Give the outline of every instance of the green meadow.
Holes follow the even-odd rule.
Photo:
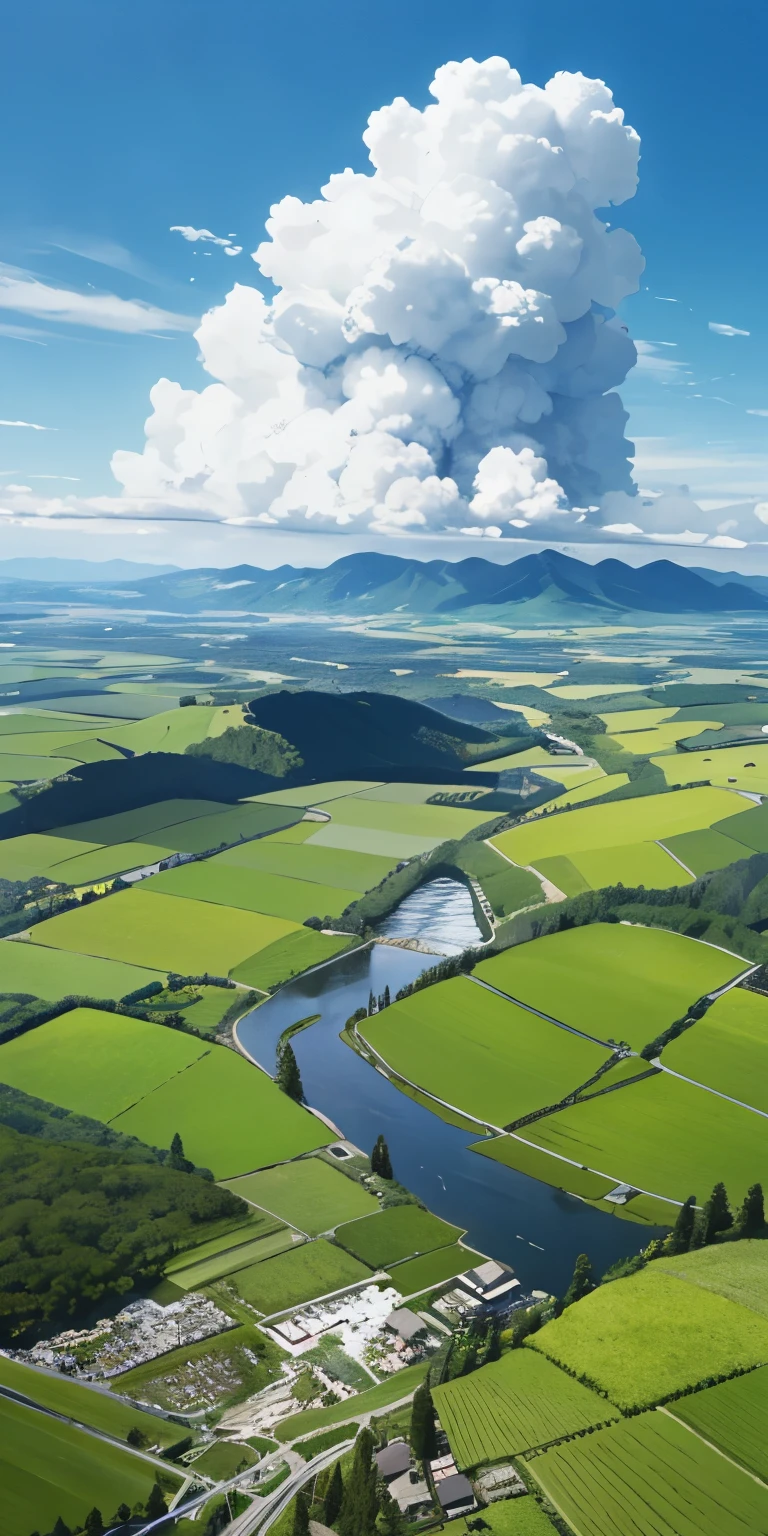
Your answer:
[[[359,892],[261,872],[206,860],[181,866],[153,877],[153,889],[174,896],[196,899],[239,909],[263,913],[302,924],[308,916],[337,915],[359,897]]]
[[[764,1112],[768,1112],[768,998],[741,988],[733,988],[714,1003],[705,1015],[663,1050],[662,1062],[672,1070]]]
[[[411,1204],[391,1207],[375,1216],[354,1221],[337,1229],[335,1240],[373,1269],[384,1268],[398,1260],[427,1253],[454,1244],[462,1234],[462,1229],[442,1220],[420,1206]]]
[[[265,992],[307,968],[325,963],[357,941],[345,935],[328,935],[309,929],[295,928],[232,968],[231,974],[234,979]],[[263,918],[264,922],[278,920]]]
[[[342,1249],[321,1238],[234,1274],[230,1280],[238,1295],[265,1316],[284,1311],[316,1298],[366,1281],[371,1276],[371,1270]]]
[[[172,854],[175,850],[169,837],[169,845],[162,846],[152,843],[137,842],[113,845],[67,858],[49,866],[44,872],[52,880],[63,882],[74,887],[90,882],[95,882],[153,865]]]
[[[127,994],[157,980],[162,980],[157,971],[128,964],[46,947],[21,940],[0,940],[0,975],[3,992],[27,993],[52,1001],[72,994],[117,1001]]]
[[[312,1236],[328,1231],[342,1223],[380,1211],[378,1201],[359,1184],[320,1158],[309,1158],[283,1166],[271,1168],[230,1182],[226,1185],[234,1193]]]
[[[210,861],[209,869],[215,865],[240,867],[355,892],[361,894],[381,882],[394,866],[395,860],[387,857],[361,854],[349,850],[324,848],[305,843],[294,845],[280,839],[276,834],[236,846],[217,855]]]
[[[648,889],[662,889],[691,883],[692,876],[656,842],[645,842],[570,853],[570,859],[589,889],[599,889],[621,883],[627,886],[644,886]]]
[[[292,1247],[295,1235],[288,1229],[284,1228],[208,1257],[168,1273],[174,1284],[186,1290],[196,1290],[236,1271],[270,1258]]]
[[[563,816],[539,817],[501,834],[494,841],[503,853],[521,865],[536,864],[538,859],[559,855],[570,856],[599,849],[626,847],[708,827],[722,818],[736,813],[739,807],[738,799],[726,790],[718,788],[699,788],[580,808]],[[691,773],[690,759],[686,758],[686,772]],[[748,801],[742,801],[745,815],[748,811]],[[675,762],[680,760],[672,758],[663,761]]]
[[[404,859],[408,859],[439,846],[444,840],[443,836],[412,833],[333,821],[321,824],[303,823],[314,828],[307,840],[310,846],[326,849],[335,849],[379,857],[388,857],[395,863]]]
[[[682,1399],[672,1405],[671,1411],[688,1426],[764,1482],[768,1482],[768,1440],[765,1433],[768,1420],[768,1367],[763,1367]]]
[[[608,1055],[606,1048],[553,1025],[463,976],[420,990],[358,1026],[364,1037],[397,1072],[443,1101],[499,1128],[534,1110],[556,1102],[592,1076]],[[484,962],[476,972],[482,976],[498,962]],[[486,979],[499,986],[490,974]]]
[[[768,1320],[768,1245],[757,1239],[746,1239],[738,1242],[714,1245],[689,1253],[658,1260],[659,1271],[676,1276],[690,1284],[709,1290],[757,1313]]]
[[[403,1297],[415,1296],[473,1268],[477,1262],[477,1255],[456,1243],[399,1263],[391,1268],[391,1282]]]
[[[294,930],[296,925],[286,920],[153,892],[151,879],[141,885],[46,920],[32,930],[34,943],[187,975],[202,974],[225,975],[249,957]]]
[[[721,869],[730,864],[749,857],[752,850],[732,838],[713,828],[679,835],[666,840],[666,847],[698,877],[710,871]],[[734,822],[742,818],[731,818]]]
[[[549,935],[508,949],[476,967],[475,975],[512,997],[598,1039],[624,1039],[637,1051],[687,1011],[699,997],[718,988],[746,968],[746,962],[685,936],[659,928],[596,923]]]
[[[333,822],[388,832],[409,834],[442,840],[462,837],[474,827],[496,819],[498,815],[448,806],[409,803],[401,800],[376,800],[354,796],[336,799],[329,807]]]
[[[59,1372],[34,1368],[0,1354],[0,1387],[7,1388],[30,1399],[41,1406],[120,1440],[126,1440],[130,1428],[138,1427],[145,1434],[148,1444],[171,1445],[178,1439],[176,1427],[166,1421],[143,1412],[113,1393],[102,1389],[94,1390],[71,1379]]]

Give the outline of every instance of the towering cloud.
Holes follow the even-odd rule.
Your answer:
[[[278,290],[271,304],[256,287],[237,285],[196,331],[203,366],[214,381],[198,393],[163,379],[153,388],[144,453],[116,452],[112,469],[129,497],[148,497],[241,524],[384,531],[454,529],[508,536],[530,529],[562,536],[608,493],[633,493],[621,400],[615,390],[636,360],[635,347],[614,312],[622,299],[637,288],[644,261],[633,237],[596,214],[635,195],[639,142],[604,83],[577,74],[557,73],[544,88],[525,84],[504,59],[445,64],[429,88],[434,101],[421,112],[402,98],[372,114],[364,135],[373,171],[335,173],[310,205],[288,196],[274,206],[254,262]]]

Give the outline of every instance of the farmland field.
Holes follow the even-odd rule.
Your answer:
[[[450,1442],[458,1467],[464,1469],[499,1460],[617,1418],[617,1411],[598,1395],[528,1348],[511,1350],[499,1360],[465,1377],[434,1388],[436,1411]]]
[[[677,1401],[671,1407],[670,1411],[701,1435],[763,1480],[768,1482],[768,1368],[763,1367]]]
[[[662,1060],[670,1069],[762,1111],[768,1112],[768,998],[741,988],[734,988],[715,1002],[703,1017],[664,1049]]]
[[[733,1201],[740,1205],[749,1186],[758,1181],[768,1185],[768,1150],[761,1116],[664,1072],[604,1096],[586,1100],[526,1126],[526,1138],[547,1150],[566,1156],[646,1192],[681,1202],[694,1192],[702,1203],[716,1182],[723,1180]]]
[[[80,1423],[104,1432],[117,1439],[125,1440],[131,1427],[139,1427],[147,1437],[148,1444],[171,1445],[178,1439],[177,1427],[154,1416],[146,1414],[112,1393],[101,1390],[93,1390],[70,1379],[58,1372],[33,1368],[0,1354],[0,1386],[23,1395],[44,1407]]]
[[[263,873],[250,868],[240,868],[208,860],[185,865],[153,876],[151,889],[175,896],[195,899],[234,908],[267,914],[301,924],[309,916],[339,915],[343,909],[359,898],[359,892],[321,885],[298,879]]]
[[[571,861],[591,889],[598,889],[622,883],[627,886],[644,886],[648,889],[662,889],[691,883],[692,877],[657,843],[653,841],[575,852],[570,855]]]
[[[295,929],[296,925],[283,919],[229,909],[152,892],[150,880],[141,887],[111,895],[84,908],[78,908],[42,922],[33,929],[33,943],[185,974],[207,972],[225,976],[231,968]]]
[[[201,853],[217,847],[221,844],[237,844],[242,840],[260,836],[281,826],[288,826],[298,817],[287,810],[246,802],[228,806],[213,814],[201,816],[177,825],[174,829],[174,846],[181,852],[194,852]]]
[[[561,1158],[551,1156],[517,1136],[497,1136],[472,1144],[472,1150],[551,1185],[567,1190],[585,1199],[598,1200],[614,1187],[616,1181],[568,1163]]]
[[[321,1238],[296,1247],[291,1251],[236,1273],[229,1279],[239,1296],[265,1315],[270,1315],[369,1279],[372,1271],[343,1250]]]
[[[590,1077],[606,1058],[607,1049],[549,1023],[466,978],[455,978],[415,993],[359,1026],[363,1035],[396,1071],[442,1100],[500,1128],[530,1111],[556,1102]],[[481,963],[478,973],[499,986],[489,973],[499,961]]]
[[[397,1264],[390,1269],[391,1282],[403,1297],[414,1296],[458,1275],[464,1273],[477,1264],[479,1257],[459,1244],[455,1243]]]
[[[362,893],[380,883],[395,865],[392,858],[360,854],[346,850],[326,849],[305,843],[292,844],[273,835],[231,848],[214,856],[211,865],[234,866]]]
[[[324,934],[303,927],[292,930],[233,967],[231,972],[232,978],[264,992],[308,968],[323,964],[348,947],[353,940],[345,936]],[[263,918],[264,922],[278,920]]]
[[[440,805],[415,804],[398,801],[372,800],[352,796],[335,800],[329,807],[333,822],[387,832],[409,834],[442,840],[462,837],[473,828],[498,817],[498,813],[484,813],[479,811]]]
[[[388,857],[396,861],[407,859],[438,846],[445,840],[443,836],[427,835],[418,835],[408,832],[382,829],[333,821],[329,823],[303,824],[312,826],[313,830],[308,842],[311,847],[342,850],[380,857]]]
[[[185,1269],[191,1264],[213,1257],[249,1242],[256,1237],[264,1236],[280,1229],[283,1224],[267,1213],[252,1211],[235,1227],[213,1238],[174,1254],[165,1267],[166,1278],[171,1279],[177,1270]]]
[[[78,758],[54,758],[1,752],[0,757],[0,778],[14,782],[34,781],[48,779],[67,772],[78,766]]]
[[[90,851],[97,845],[92,841],[84,840],[77,842],[62,838],[54,834],[37,834],[31,833],[0,841],[0,878],[11,880],[25,880],[36,873],[45,872],[50,865],[65,858]]]
[[[493,986],[559,1020],[600,1039],[625,1039],[637,1051],[676,1019],[680,1018],[695,1000],[747,969],[747,963],[682,935],[663,929],[597,923],[556,933],[509,949],[476,967],[475,974]]]
[[[590,1380],[621,1408],[645,1407],[712,1377],[768,1362],[768,1320],[702,1287],[684,1286],[671,1275],[659,1272],[653,1264],[633,1276],[603,1285],[540,1330],[532,1339],[532,1347],[567,1369]]]
[[[587,807],[562,817],[542,817],[503,833],[493,842],[509,857],[519,864],[536,864],[539,858],[629,845],[660,839],[710,826],[715,821],[738,812],[740,803],[735,795],[719,788],[699,788],[679,793],[669,793]],[[665,763],[680,763],[680,757],[658,759]],[[686,757],[686,779],[691,773],[690,760]],[[747,814],[749,803],[742,799],[743,812]]]
[[[30,1529],[50,1530],[59,1515],[72,1524],[81,1523],[94,1504],[111,1512],[121,1501],[130,1505],[145,1501],[158,1474],[153,1464],[57,1419],[0,1397],[0,1480],[3,1490],[3,1536],[29,1536]],[[180,1477],[170,1470],[159,1475],[168,1488],[177,1488]]]
[[[743,844],[714,829],[707,829],[696,832],[686,833],[666,840],[666,847],[698,876],[710,871],[723,868],[732,863],[750,856],[750,851]]]
[[[552,883],[568,897],[577,895],[590,888],[587,881],[570,858],[563,855],[538,859],[535,866],[538,872]]]
[[[239,1269],[259,1263],[285,1251],[293,1246],[294,1234],[288,1229],[284,1228],[268,1234],[202,1259],[189,1263],[186,1267],[175,1269],[167,1275],[174,1284],[185,1290],[196,1290]]]
[[[236,1194],[312,1236],[328,1231],[340,1223],[378,1212],[378,1201],[355,1181],[319,1158],[309,1158],[281,1167],[273,1168],[229,1182],[227,1186]]]
[[[747,851],[740,857],[749,857],[752,852],[768,852],[768,817],[766,805],[750,809],[745,817],[732,815],[714,825],[714,830],[744,845]]]
[[[673,1536],[758,1536],[768,1528],[768,1490],[715,1454],[683,1426],[666,1415],[654,1412],[555,1448],[534,1459],[529,1468],[546,1494],[582,1536]]]
[[[731,789],[768,794],[768,744],[765,740],[737,746],[712,747],[707,750],[659,756],[652,759],[653,763],[661,769],[669,786],[688,782],[695,778],[708,778],[713,785],[729,785]],[[727,810],[720,813],[727,816]]]
[[[176,850],[169,836],[168,844],[161,846],[156,843],[135,842],[111,845],[78,854],[47,866],[43,872],[51,879],[75,886],[125,873],[151,865],[171,855]]]
[[[20,940],[4,940],[0,952],[0,970],[3,991],[29,993],[47,1000],[56,1000],[69,995],[82,995],[117,1001],[130,992],[162,978],[157,971],[128,964],[50,948]]]
[[[84,841],[91,845],[110,845],[138,841],[153,842],[152,834],[165,833],[171,826],[176,827],[185,822],[231,810],[231,806],[220,802],[200,799],[171,799],[156,801],[148,805],[82,822],[61,826],[51,835],[64,840]],[[155,840],[163,843],[165,837],[159,836]],[[67,855],[63,853],[58,856],[63,859]]]
[[[697,1251],[659,1260],[660,1271],[679,1277],[689,1283],[714,1292],[751,1310],[768,1319],[768,1245],[757,1239],[747,1239],[734,1243],[730,1242],[707,1247]]]
[[[186,1154],[198,1165],[211,1168],[216,1179],[225,1179],[313,1151],[333,1139],[324,1124],[281,1092],[267,1076],[236,1053],[221,1046],[208,1047],[202,1040],[193,1042],[206,1053],[186,1071],[179,1072],[114,1120],[115,1128],[155,1145],[167,1145],[175,1130],[181,1134]],[[165,1034],[162,1026],[147,1026]]]
[[[339,1228],[336,1234],[337,1241],[372,1268],[383,1268],[401,1259],[427,1253],[454,1243],[462,1233],[461,1229],[446,1222],[416,1205],[401,1205],[389,1208],[372,1217],[362,1218]]]
[[[568,805],[578,805],[608,793],[613,790],[618,788],[629,782],[628,773],[615,773],[610,775],[605,774],[598,780],[590,780],[573,789],[569,789],[549,803],[552,807],[560,807]]]
[[[298,787],[281,790],[272,790],[253,799],[258,801],[304,808],[323,805],[330,801],[347,797],[363,791],[379,787],[380,781],[326,781],[304,787]]]
[[[397,1372],[378,1385],[356,1396],[353,1403],[345,1402],[325,1408],[311,1408],[290,1416],[275,1427],[276,1439],[283,1442],[347,1421],[352,1413],[376,1412],[411,1395],[429,1370],[429,1361],[424,1361]]]
[[[553,1536],[553,1526],[547,1515],[533,1497],[519,1497],[496,1502],[482,1510],[482,1518],[486,1526],[490,1528],[491,1536]]]

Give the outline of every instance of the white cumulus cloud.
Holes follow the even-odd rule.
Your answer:
[[[750,337],[750,331],[737,328],[729,324],[710,322],[708,324],[708,329],[712,332],[716,334],[728,337],[733,337],[737,336]]]
[[[335,172],[311,203],[289,195],[273,206],[254,260],[276,295],[268,302],[257,288],[238,284],[195,331],[208,384],[193,391],[164,378],[153,388],[143,453],[118,451],[111,463],[126,502],[249,526],[390,532],[471,531],[490,537],[566,532],[608,493],[633,495],[625,412],[616,390],[636,361],[635,347],[615,312],[623,298],[637,289],[644,259],[632,235],[601,220],[596,210],[631,199],[636,189],[639,140],[602,81],[560,72],[543,87],[525,83],[505,59],[448,63],[437,71],[424,111],[399,98],[371,114],[364,135],[371,172]],[[232,252],[231,239],[191,226],[173,226],[187,241],[212,243]]]
[[[202,242],[211,243],[224,249],[225,254],[232,256],[241,254],[243,247],[232,245],[233,236],[221,237],[204,228],[198,229],[192,226],[178,226],[170,226],[170,232],[179,232],[186,241],[192,243]]]

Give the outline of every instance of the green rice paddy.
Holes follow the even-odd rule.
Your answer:
[[[493,986],[572,1027],[603,1040],[624,1039],[637,1051],[688,1010],[692,1003],[747,968],[747,963],[709,946],[665,929],[597,923],[557,933],[511,948],[476,967],[475,974]]]
[[[463,976],[417,992],[359,1026],[362,1035],[394,1070],[443,1101],[499,1128],[534,1110],[557,1102],[593,1075],[607,1057],[607,1048],[553,1025]],[[476,972],[498,987],[496,960],[482,963]]]
[[[434,1388],[435,1409],[448,1436],[458,1468],[467,1469],[515,1455],[617,1418],[617,1411],[602,1398],[530,1349],[516,1349],[468,1376]]]
[[[375,1216],[353,1221],[337,1229],[336,1241],[373,1269],[384,1268],[398,1260],[430,1252],[454,1244],[463,1231],[414,1204],[390,1207]]]
[[[27,992],[47,1000],[57,1000],[68,995],[82,995],[117,1001],[130,992],[162,978],[157,971],[117,961],[107,960],[50,948],[20,940],[0,940],[0,971],[3,992]]]
[[[694,1434],[666,1415],[654,1412],[551,1449],[531,1463],[530,1471],[560,1512],[582,1536],[681,1536],[760,1536],[768,1527],[768,1491],[706,1446]]]
[[[742,988],[733,988],[714,1003],[705,1015],[665,1048],[662,1056],[663,1064],[683,1076],[711,1087],[719,1092],[768,1113],[768,998]]]
[[[291,1251],[236,1273],[229,1282],[243,1300],[250,1303],[265,1316],[284,1311],[322,1296],[368,1280],[371,1270],[342,1249],[321,1238],[296,1247]]]
[[[623,1410],[653,1405],[678,1391],[768,1361],[768,1320],[723,1297],[661,1272],[652,1264],[631,1277],[603,1285],[534,1335],[531,1346],[570,1372],[586,1377]]]
[[[709,1290],[757,1313],[768,1320],[768,1245],[758,1239],[743,1239],[739,1241],[714,1245],[686,1254],[657,1260],[660,1272],[676,1276],[690,1284]]]
[[[152,877],[152,889],[175,896],[197,899],[233,908],[263,913],[301,924],[309,916],[337,915],[360,896],[359,892],[266,873],[252,869],[218,863],[213,859],[180,866]]]
[[[765,1433],[768,1420],[768,1368],[763,1367],[682,1399],[671,1405],[670,1411],[696,1432],[761,1479],[768,1483],[768,1440]]]
[[[343,1223],[378,1212],[378,1201],[359,1184],[320,1158],[308,1158],[280,1167],[272,1168],[229,1182],[227,1186],[236,1194],[314,1237]]]
[[[455,1243],[397,1264],[391,1268],[391,1282],[403,1297],[415,1296],[463,1273],[476,1265],[479,1257],[459,1244]]]

